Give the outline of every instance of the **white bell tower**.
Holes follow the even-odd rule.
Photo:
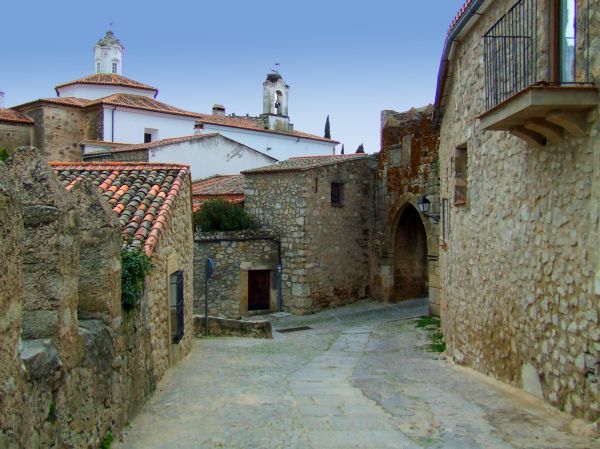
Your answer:
[[[277,70],[273,70],[267,77],[263,84],[263,113],[261,116],[265,128],[275,131],[280,131],[287,132],[293,130],[293,126],[290,122],[288,114],[288,99],[289,87],[285,82]]]
[[[124,48],[110,29],[104,37],[99,40],[94,49],[95,63],[95,73],[117,74],[122,76],[122,59]]]

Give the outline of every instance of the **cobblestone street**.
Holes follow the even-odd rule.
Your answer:
[[[121,449],[183,449],[238,448],[255,449],[412,448],[501,449],[600,448],[598,441],[569,433],[571,418],[516,390],[460,367],[427,350],[429,338],[425,330],[415,327],[416,318],[428,312],[424,301],[409,301],[396,306],[364,302],[303,317],[290,316],[273,321],[275,329],[309,325],[311,329],[289,333],[274,332],[274,340],[259,340],[236,338],[213,338],[196,340],[191,354],[166,374],[156,392],[124,432],[123,439],[112,446]]]

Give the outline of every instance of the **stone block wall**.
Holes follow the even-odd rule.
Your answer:
[[[394,253],[395,242],[398,232],[399,218],[408,204],[418,211],[417,201],[424,195],[431,202],[430,217],[419,214],[426,233],[426,262],[428,273],[428,289],[431,308],[434,313],[439,314],[440,286],[438,264],[440,199],[439,194],[438,154],[439,132],[433,121],[433,106],[417,109],[412,109],[402,113],[389,110],[382,111],[381,122],[381,151],[377,157],[377,167],[375,173],[375,196],[374,225],[372,231],[372,247],[371,284],[373,298],[385,301],[395,301],[398,288],[394,284],[394,273],[404,261],[407,265],[407,270],[414,270],[414,260],[405,259],[403,255]]]
[[[189,187],[174,209],[173,224],[162,246],[157,249],[155,268],[147,278],[145,297],[136,310],[126,313],[120,307],[120,264],[121,236],[117,218],[90,184],[79,184],[70,192],[65,191],[53,172],[41,159],[36,149],[19,149],[0,169],[0,255],[11,262],[0,273],[3,288],[0,292],[0,447],[23,449],[60,447],[97,448],[108,431],[117,434],[155,387],[172,357],[163,349],[169,338],[165,322],[168,300],[165,278],[172,266],[162,270],[165,251],[172,246],[187,243],[190,251],[175,256],[174,267],[183,266],[188,272],[186,290],[192,297],[191,266],[191,210]],[[187,338],[178,357],[188,350],[193,333],[192,304],[190,299],[186,313]],[[163,278],[162,287],[155,287],[157,275]]]
[[[304,171],[284,172],[269,174],[246,174],[245,206],[249,213],[254,216],[262,227],[272,231],[279,236],[281,244],[283,304],[285,310],[295,313],[308,313],[324,307],[336,306],[368,295],[369,277],[369,251],[368,244],[372,207],[372,157]],[[332,207],[331,202],[331,182],[343,183],[344,207]]]
[[[0,146],[6,149],[10,152],[14,151],[17,148],[23,146],[28,146],[32,145],[33,131],[33,126],[30,124],[21,124],[5,122],[0,122]]]
[[[74,107],[67,107],[43,103],[39,103],[27,108],[23,108],[19,110],[32,119],[35,123],[33,135],[33,145],[40,150],[46,161],[80,161],[82,157],[82,150],[80,144],[84,139],[97,140],[102,140],[102,109],[85,110]]]
[[[596,284],[600,276],[599,226],[600,170],[600,111],[597,107],[587,115],[588,136],[579,138],[566,134],[561,143],[534,148],[505,132],[482,130],[476,117],[484,111],[483,41],[481,37],[515,2],[495,1],[460,41],[453,57],[452,80],[447,86],[448,101],[444,109],[440,146],[441,195],[452,203],[454,188],[454,155],[457,147],[466,145],[468,157],[467,174],[467,204],[451,206],[446,216],[447,248],[439,255],[442,278],[442,321],[449,354],[459,362],[540,396],[551,404],[574,415],[597,421],[600,417],[600,289]],[[591,19],[591,76],[597,87],[600,80],[600,21]],[[543,50],[540,54],[540,70],[547,70],[547,55]],[[592,17],[598,18],[599,1],[590,1]],[[545,2],[539,3],[541,16],[548,17]],[[540,30],[540,42],[547,42],[546,27]]]
[[[272,277],[276,276],[276,269],[278,262],[278,238],[275,234],[263,231],[235,231],[231,232],[200,233],[195,236],[194,254],[194,309],[197,314],[204,314],[205,306],[205,265],[207,258],[213,259],[216,263],[213,275],[209,281],[209,315],[220,317],[237,318],[248,313],[248,270],[272,270]],[[271,295],[271,310],[276,311],[276,291],[272,282]]]

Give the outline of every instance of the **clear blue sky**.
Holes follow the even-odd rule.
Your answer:
[[[123,75],[159,88],[158,100],[192,111],[209,113],[214,102],[224,104],[228,112],[258,114],[262,111],[262,81],[275,62],[282,64],[280,71],[290,88],[289,113],[296,129],[322,135],[326,116],[330,114],[332,137],[345,143],[346,152],[353,152],[362,141],[368,152],[379,151],[380,111],[384,109],[404,110],[433,102],[437,72],[447,28],[464,0],[371,0],[359,2],[299,0],[293,1],[177,1],[143,2],[105,0],[100,2],[53,1],[7,2],[2,6],[3,38],[0,42],[0,89],[6,92],[6,107],[43,97],[53,97],[55,85],[93,73],[93,47],[112,21],[115,34],[125,47]]]

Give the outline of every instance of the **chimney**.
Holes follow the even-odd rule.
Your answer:
[[[0,109],[4,108],[4,98],[5,94],[4,92],[0,90]]]
[[[212,108],[212,115],[219,116],[224,116],[226,111],[224,106],[219,104],[214,104]]]

